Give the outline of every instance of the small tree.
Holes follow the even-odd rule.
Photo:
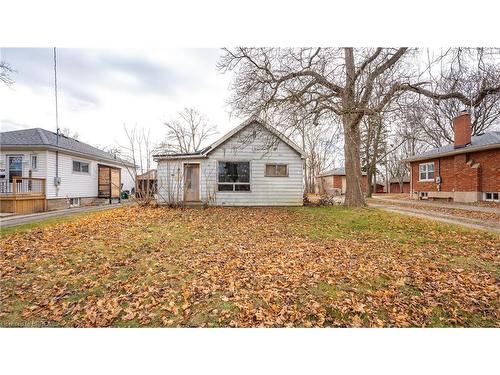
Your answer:
[[[149,204],[154,198],[154,192],[151,188],[150,179],[150,175],[152,152],[152,146],[151,142],[150,131],[136,126],[129,128],[124,124],[124,130],[128,140],[128,144],[119,148],[119,152],[121,157],[131,162],[134,166],[133,168],[126,166],[128,172],[134,180],[136,194],[135,197],[142,203]],[[145,181],[145,189],[139,189],[138,180],[138,171],[141,175],[148,172]]]
[[[200,150],[204,144],[211,136],[216,134],[216,127],[210,124],[208,118],[202,114],[197,110],[193,108],[185,108],[179,112],[177,118],[164,122],[167,131],[164,142],[160,143],[160,148],[167,153],[185,153],[196,152]]]

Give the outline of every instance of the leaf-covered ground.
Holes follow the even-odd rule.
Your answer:
[[[450,326],[499,326],[500,237],[480,231],[473,231],[371,209],[352,210],[341,207],[309,208],[237,208],[181,209],[128,207],[88,215],[6,234],[0,240],[0,326],[133,326],[260,327],[363,326],[367,327]]]

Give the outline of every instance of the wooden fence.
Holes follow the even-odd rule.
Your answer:
[[[46,181],[44,178],[24,177],[13,177],[12,182],[5,180],[0,182],[0,212],[10,212],[18,214],[26,214],[38,212],[42,212],[46,210]]]

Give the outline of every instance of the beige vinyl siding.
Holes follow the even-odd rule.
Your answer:
[[[264,150],[264,140],[270,133],[262,128],[256,135],[256,139],[252,142],[246,142],[242,145],[241,139],[248,139],[250,128],[246,128],[238,134],[228,140],[213,151],[208,154],[208,158],[169,160],[158,160],[158,202],[163,203],[176,200],[178,191],[179,200],[183,201],[183,164],[188,163],[200,163],[200,200],[209,204],[231,206],[291,206],[302,205],[303,185],[303,161],[298,153],[283,141],[276,139],[276,149],[272,151]],[[218,161],[250,161],[250,191],[226,192],[217,192]],[[265,164],[288,164],[288,177],[265,177]]]
[[[0,168],[5,168],[6,176],[8,172],[8,163],[7,156],[16,155],[22,155],[23,159],[22,170],[23,168],[22,175],[24,177],[29,177],[29,171],[31,168],[31,155],[37,155],[37,166],[36,170],[32,170],[32,177],[41,178],[46,178],[47,160],[47,151],[38,151],[16,150],[10,150],[8,151],[2,151],[0,154]]]
[[[162,160],[158,161],[157,170],[157,180],[158,188],[157,199],[159,203],[164,203],[182,201],[184,200],[184,164],[200,164],[199,187],[200,185],[200,201],[207,201],[210,189],[206,185],[207,181],[211,181],[206,172],[211,173],[206,167],[206,159],[199,158],[197,159],[188,159]]]

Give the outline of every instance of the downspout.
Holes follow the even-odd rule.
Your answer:
[[[410,161],[410,199],[414,199],[413,184],[413,167]]]
[[[438,181],[437,188],[440,193],[441,189],[441,184],[442,182],[440,172],[441,171],[440,164],[441,166],[440,160],[442,159],[438,158]]]
[[[56,187],[56,196],[58,196],[59,188],[59,184],[60,184],[58,171],[59,167],[58,152],[59,135],[58,114],[58,108],[57,85],[57,73],[56,50],[56,46],[53,50],[54,64],[54,79],[55,101],[55,105],[56,127],[56,166],[54,184]]]

